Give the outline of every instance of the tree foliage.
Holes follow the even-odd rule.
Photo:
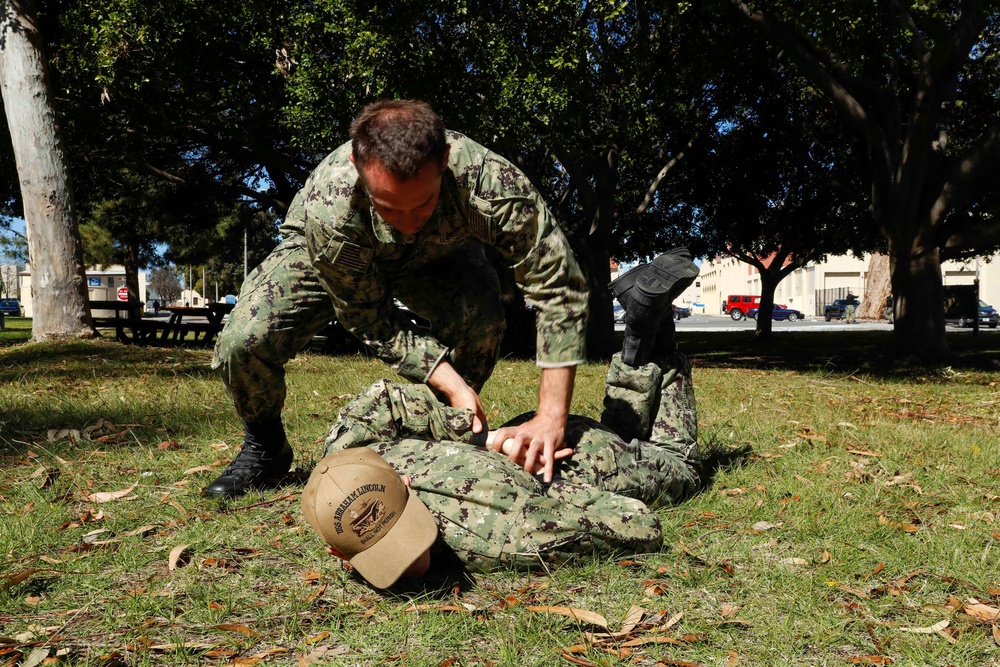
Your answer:
[[[946,0],[918,3],[890,0],[871,5],[850,2],[724,1],[734,14],[766,36],[794,61],[801,72],[839,111],[844,121],[867,145],[870,185],[869,206],[873,221],[887,242],[895,309],[896,346],[903,355],[927,359],[945,354],[941,259],[991,253],[1000,246],[1000,185],[995,173],[1000,154],[1000,66],[1000,6],[988,0]]]

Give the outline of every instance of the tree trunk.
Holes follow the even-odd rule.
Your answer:
[[[139,280],[138,252],[135,242],[128,242],[123,249],[123,263],[125,274],[125,278],[129,301],[138,301],[140,297]],[[129,310],[130,319],[135,319],[139,317],[139,312],[136,310]]]
[[[82,254],[73,208],[72,194],[61,141],[52,104],[46,61],[30,0],[5,0],[0,35],[0,87],[13,146],[22,195],[32,273],[33,337],[38,339],[54,335],[94,336],[88,308],[85,275],[81,260]]]
[[[881,319],[885,308],[887,299],[892,294],[891,285],[892,287],[889,256],[881,254],[873,254],[870,260],[865,283],[865,290],[860,308],[857,315],[861,318]]]
[[[949,353],[945,333],[943,283],[940,260],[940,250],[936,247],[922,246],[919,241],[901,242],[890,242],[890,265],[895,318],[894,327],[894,337],[897,357],[924,361],[938,359]]]
[[[608,251],[609,239],[616,208],[615,195],[618,179],[618,160],[616,147],[612,147],[606,151],[604,159],[598,162],[595,175],[597,202],[597,218],[591,226],[590,234],[582,239],[583,255],[578,255],[590,289],[587,334],[587,355],[589,360],[608,359],[616,351],[611,293],[608,287],[610,280],[610,259]]]
[[[780,273],[773,275],[769,269],[760,271],[761,283],[761,300],[756,320],[755,337],[757,341],[765,341],[770,340],[773,330],[773,321],[771,315],[774,303],[774,293],[780,279]]]

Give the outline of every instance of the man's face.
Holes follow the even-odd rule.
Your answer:
[[[378,162],[371,162],[358,171],[377,213],[391,226],[398,231],[405,234],[413,234],[421,230],[428,221],[436,208],[439,199],[443,170],[443,164],[447,164],[447,151],[441,166],[433,161],[427,163],[415,178],[403,181],[386,171]],[[354,162],[353,154],[350,159]]]

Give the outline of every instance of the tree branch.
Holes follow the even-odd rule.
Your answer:
[[[929,48],[913,18],[906,8],[901,5],[898,0],[894,0],[892,4],[901,27],[911,32],[910,46],[915,56],[918,60],[922,60],[929,52]]]
[[[204,185],[190,181],[144,161],[141,166],[149,173],[164,179],[173,184],[184,187],[218,191],[244,196],[265,205],[276,209],[281,215],[287,211],[289,203],[250,188],[224,185]]]
[[[972,250],[976,248],[1000,245],[1000,220],[991,220],[981,224],[955,231],[942,240],[941,245],[942,260],[964,254],[964,251]]]
[[[805,75],[837,105],[861,130],[869,143],[873,160],[877,168],[876,184],[890,177],[893,169],[893,160],[883,131],[872,114],[821,62],[815,47],[799,37],[788,25],[769,15],[750,10],[745,3],[738,0],[727,0],[745,22],[768,35],[781,46],[785,48],[799,65]],[[889,183],[881,183],[880,196],[887,193]]]
[[[645,195],[643,200],[637,208],[635,213],[640,214],[645,213],[653,202],[654,196],[661,183],[679,162],[684,159],[686,152],[692,148],[695,137],[692,137],[682,149],[676,153],[660,171],[656,177],[652,182]]]
[[[951,208],[955,201],[975,198],[977,189],[995,182],[997,172],[1000,167],[1000,120],[987,130],[982,139],[968,149],[955,163],[950,170],[930,210],[931,221],[939,219]]]

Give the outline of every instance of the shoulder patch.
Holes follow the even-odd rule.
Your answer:
[[[493,245],[495,242],[495,228],[491,204],[485,200],[473,195],[469,199],[468,218],[469,226],[472,234],[486,245]]]
[[[354,272],[366,272],[371,263],[373,253],[372,249],[362,247],[356,244],[344,240],[341,244],[332,260],[332,264],[337,268],[344,269]]]

